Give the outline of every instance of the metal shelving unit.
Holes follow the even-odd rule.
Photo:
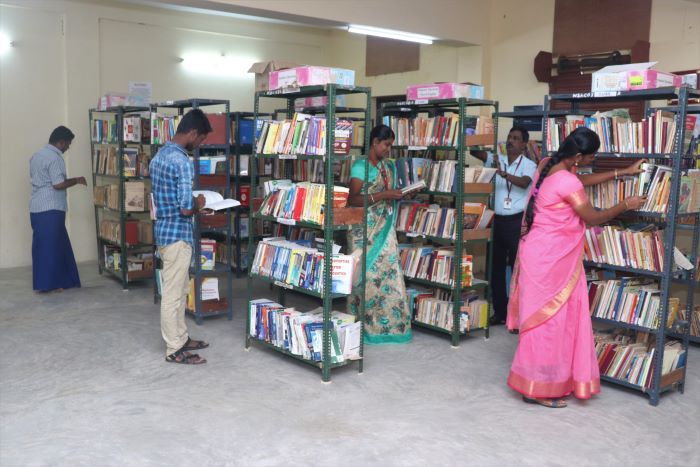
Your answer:
[[[327,156],[322,158],[324,162],[325,196],[324,225],[298,221],[294,225],[317,229],[323,233],[324,249],[323,293],[289,285],[260,275],[249,273],[247,281],[248,303],[253,299],[253,280],[270,283],[278,291],[278,303],[284,305],[287,290],[318,298],[323,304],[322,354],[320,362],[301,357],[250,335],[249,331],[251,322],[250,309],[246,310],[246,337],[245,346],[248,350],[252,343],[265,347],[320,369],[322,373],[322,380],[327,383],[331,378],[331,369],[347,365],[352,362],[331,363],[331,315],[333,300],[347,297],[347,295],[332,293],[331,273],[332,269],[332,251],[334,232],[347,230],[348,226],[334,224],[333,192],[334,180],[334,163],[340,159],[334,155],[334,131],[327,131],[325,146]],[[329,84],[321,86],[311,86],[255,92],[254,119],[258,119],[260,115],[260,100],[270,98],[286,100],[286,110],[274,112],[276,114],[284,112],[287,119],[292,117],[295,111],[294,100],[301,97],[326,96],[328,104],[314,113],[324,113],[329,122],[334,122],[338,113],[342,113],[344,109],[335,107],[336,96],[343,94],[363,94],[366,98],[366,106],[363,110],[366,129],[370,124],[371,92],[369,88]],[[277,219],[258,215],[251,198],[250,209],[248,263],[252,265],[257,241],[262,235],[256,232],[258,222],[253,220],[262,219],[278,222]],[[354,288],[353,293],[361,296],[360,312],[357,318],[362,324],[361,332],[364,333],[365,296],[364,292],[367,245],[364,241],[362,258],[357,267],[361,267],[359,286]],[[251,175],[251,196],[256,194],[258,161],[264,155],[256,153],[257,133],[253,143],[253,154],[250,165]],[[358,371],[362,373],[364,358],[362,340],[360,340]],[[363,227],[364,237],[366,240],[367,198],[365,194],[364,198]],[[365,131],[365,147],[368,147],[369,132]],[[278,159],[284,159],[285,155],[272,155]],[[348,111],[358,111],[356,108]],[[334,128],[329,123],[328,128]]]
[[[432,243],[455,245],[455,269],[453,270],[454,286],[405,277],[405,281],[445,290],[450,290],[452,294],[453,325],[450,330],[412,319],[412,325],[449,335],[451,339],[451,344],[455,347],[459,345],[461,337],[469,334],[474,331],[484,329],[486,339],[489,335],[488,319],[485,328],[472,329],[467,333],[460,332],[460,313],[462,292],[468,290],[483,290],[488,304],[488,316],[491,311],[491,266],[493,254],[493,232],[492,228],[488,239],[468,240],[464,238],[464,221],[463,210],[464,202],[471,198],[487,198],[492,206],[493,182],[488,185],[488,190],[480,191],[465,190],[464,175],[465,160],[468,150],[483,149],[482,145],[476,146],[467,145],[465,134],[468,107],[482,107],[486,106],[494,108],[494,151],[497,146],[498,124],[498,101],[478,99],[459,98],[424,101],[405,101],[385,103],[381,108],[381,116],[395,116],[413,118],[420,113],[427,113],[430,117],[439,116],[449,112],[458,114],[459,121],[457,146],[393,146],[393,149],[403,149],[409,152],[416,151],[437,150],[454,151],[457,162],[456,185],[461,188],[454,193],[447,194],[424,192],[432,203],[435,196],[454,198],[456,240],[426,236],[418,236]],[[473,286],[463,287],[461,267],[457,267],[460,263],[466,244],[488,242],[486,260],[486,281],[474,280]]]
[[[616,102],[645,101],[649,113],[649,100],[678,99],[679,105],[668,109],[675,111],[677,121],[676,150],[669,154],[629,154],[599,153],[598,157],[607,158],[629,157],[664,158],[672,168],[671,188],[668,211],[666,215],[651,216],[646,213],[638,213],[637,217],[643,218],[647,221],[664,225],[664,261],[662,272],[656,272],[597,263],[585,262],[584,266],[588,268],[602,269],[618,273],[651,277],[659,281],[661,293],[661,306],[659,318],[660,329],[653,329],[636,326],[617,321],[594,318],[592,322],[623,329],[653,334],[656,339],[654,356],[652,382],[650,387],[639,386],[614,378],[602,375],[600,380],[641,391],[649,396],[651,405],[658,405],[661,393],[677,387],[681,394],[684,390],[689,338],[689,325],[687,321],[676,322],[673,328],[666,328],[671,283],[685,283],[688,291],[687,312],[692,312],[694,283],[697,272],[693,270],[684,279],[673,278],[673,253],[678,225],[677,220],[688,215],[678,213],[680,182],[682,161],[687,158],[683,145],[685,134],[685,119],[688,109],[688,98],[700,97],[700,91],[684,87],[668,87],[664,88],[628,92],[559,94],[546,96],[544,102],[545,119],[555,115],[549,113],[551,101],[567,102],[571,107],[565,114],[580,114],[579,104],[583,102],[597,102],[612,101]],[[664,350],[667,337],[673,337],[680,340],[686,353],[686,365],[665,375],[661,374]],[[700,225],[695,214],[696,223],[693,229],[693,250],[691,254],[691,262],[697,258],[700,239]],[[546,125],[544,125],[543,141],[546,146]]]
[[[187,314],[193,317],[198,325],[203,324],[205,317],[226,316],[230,321],[233,316],[232,284],[233,276],[232,258],[233,254],[232,243],[233,234],[232,227],[232,210],[226,210],[222,213],[217,213],[212,216],[226,217],[221,223],[221,227],[210,227],[207,222],[209,216],[197,215],[193,227],[193,264],[190,269],[190,275],[194,280],[195,310],[187,309]],[[230,105],[228,100],[220,100],[193,98],[152,104],[150,109],[153,116],[164,110],[173,114],[182,115],[190,109],[218,107],[226,115],[225,134],[226,144],[209,144],[203,145],[191,152],[194,168],[193,190],[223,190],[224,198],[231,197],[231,159],[230,155],[231,145]],[[217,236],[225,243],[227,254],[224,262],[218,259],[214,271],[202,270],[201,263],[201,240],[204,235]],[[216,151],[225,157],[225,175],[208,175],[200,174],[200,158],[212,151]],[[222,287],[221,280],[225,281],[226,295],[218,301],[210,303],[201,299],[202,280],[206,277],[219,277],[219,291]],[[156,303],[161,299],[157,286],[157,280],[154,280],[154,299]],[[152,144],[151,152],[154,157],[162,145]],[[154,267],[154,275],[157,268]]]
[[[149,214],[147,211],[138,212],[126,211],[125,200],[125,183],[129,181],[147,181],[151,179],[146,176],[124,176],[124,149],[128,147],[142,149],[145,144],[124,141],[124,130],[123,125],[124,117],[133,116],[143,117],[143,113],[148,112],[149,107],[120,106],[108,108],[105,110],[89,109],[89,120],[91,132],[91,164],[92,184],[95,188],[99,181],[103,179],[118,182],[118,209],[114,209],[104,206],[94,205],[95,222],[97,245],[98,269],[99,273],[107,272],[112,277],[120,281],[124,290],[128,289],[130,284],[152,278],[150,273],[143,273],[143,271],[128,271],[128,253],[151,249],[153,245],[140,243],[130,244],[126,242],[126,220],[139,220],[139,215]],[[97,173],[95,153],[97,146],[112,146],[116,149],[117,174],[109,174]],[[100,220],[105,213],[109,213],[113,216],[117,217],[120,225],[120,235],[118,241],[111,239],[102,238],[100,234]],[[116,131],[116,139],[110,139],[108,134],[100,141],[95,141],[92,135],[93,124],[94,120],[108,120],[114,123]],[[106,266],[104,258],[104,247],[107,245],[118,247],[120,254],[120,270],[115,270]]]

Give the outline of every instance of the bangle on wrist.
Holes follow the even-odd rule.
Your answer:
[[[624,202],[625,210],[629,210],[629,207],[628,202],[625,198]]]
[[[369,195],[371,203],[374,204],[375,202],[373,195],[374,194],[371,194]]]
[[[617,180],[618,178],[618,171],[616,168],[614,171],[614,179]]]

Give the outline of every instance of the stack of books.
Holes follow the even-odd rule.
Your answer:
[[[434,294],[424,293],[415,293],[412,289],[407,291],[409,301],[413,301],[414,321],[451,331],[454,323],[453,302],[450,295],[438,292]],[[459,318],[459,332],[465,333],[475,329],[483,328],[487,325],[488,317],[488,302],[482,299],[475,292],[469,292],[462,295]]]
[[[597,357],[601,375],[607,376],[639,386],[646,388],[651,386],[655,363],[654,359],[655,347],[653,342],[647,342],[649,336],[644,333],[638,333],[635,342],[627,335],[596,332],[594,336]],[[687,355],[680,342],[671,340],[666,343],[664,350],[661,375],[665,375],[685,365]]]
[[[437,205],[411,201],[400,202],[396,225],[396,230],[405,233],[410,236],[429,236],[450,239],[456,238],[455,225],[455,209],[443,207]],[[464,230],[485,229],[490,225],[494,213],[482,203],[464,203]]]
[[[591,262],[602,263],[618,266],[658,272],[662,271],[664,258],[663,231],[653,230],[654,226],[648,226],[638,230],[625,229],[615,226],[597,226],[586,228],[584,248],[584,259]]]
[[[171,141],[175,134],[182,117],[181,115],[171,116],[161,116],[153,112],[151,114],[151,132],[150,136],[151,144],[160,145],[164,144],[169,141]]]
[[[259,214],[285,220],[309,222],[322,225],[324,220],[326,189],[324,184],[303,182],[294,184],[288,181],[289,183],[276,185],[274,190],[267,195],[263,201],[259,210]],[[345,187],[334,187],[334,192],[347,191]],[[334,207],[344,207],[344,203],[340,203]],[[273,182],[280,182],[279,179]]]
[[[91,141],[95,143],[113,144],[118,142],[117,127],[115,120],[96,119],[92,119],[91,137]]]
[[[596,132],[601,140],[600,152],[629,153],[671,153],[676,151],[676,137],[677,129],[676,116],[673,112],[658,110],[651,116],[643,119],[640,123],[632,121],[627,110],[617,109],[608,112],[598,113],[590,117],[578,115],[568,115],[564,121],[559,121],[555,118],[547,118],[547,147],[549,151],[555,151],[563,141],[575,128],[584,126]],[[686,149],[690,147],[695,120],[693,116],[689,116],[684,123],[686,127],[686,137],[682,147]]]
[[[262,126],[256,149],[257,154],[302,155],[317,155],[322,156],[326,154],[327,122],[325,117],[319,117],[301,113],[295,113],[292,119],[281,121],[265,120]],[[343,119],[336,119],[334,130],[334,155],[348,155],[353,139],[354,126],[352,121]]]
[[[454,276],[453,272],[455,251],[453,247],[445,248],[435,248],[428,246],[399,245],[400,261],[404,275],[410,278],[421,279],[451,286],[454,286]],[[462,287],[472,286],[472,255],[464,254],[461,262],[462,274]]]
[[[383,117],[383,123],[392,128],[396,136],[394,144],[398,146],[412,146],[416,147],[441,146],[456,147],[458,142],[459,124],[459,116],[454,114],[444,116],[407,118],[388,116]],[[465,134],[494,134],[493,120],[489,117],[473,117],[466,117],[472,122],[465,127]]]
[[[278,282],[282,285],[286,284],[319,293],[323,293],[324,253],[311,246],[310,242],[301,240],[293,241],[278,237],[263,238],[258,244],[251,268],[251,273],[266,277]],[[355,269],[355,258],[348,255],[334,254],[332,261],[332,293],[350,294],[352,289],[352,281]]]
[[[660,298],[661,293],[658,285],[647,280],[623,278],[619,280],[596,281],[589,283],[589,297],[591,316],[654,329],[658,328],[660,307],[661,303]]]
[[[323,311],[316,310],[308,312],[302,312],[292,308],[286,308],[268,299],[257,299],[249,302],[250,323],[249,334],[253,337],[306,359],[314,361],[321,361],[323,357]],[[355,320],[355,316],[337,311],[331,311],[331,363],[341,363],[347,360],[355,360],[360,358],[359,354],[361,334],[361,322]]]

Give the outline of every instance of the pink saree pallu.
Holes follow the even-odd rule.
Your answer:
[[[600,392],[599,372],[595,352],[585,275],[582,262],[585,224],[572,208],[587,201],[582,184],[576,176],[566,171],[559,171],[547,177],[540,187],[535,203],[535,216],[531,229],[521,240],[513,274],[507,324],[509,329],[519,329],[519,342],[508,379],[508,386],[527,397],[534,398],[559,398],[573,393],[578,398],[587,399]]]

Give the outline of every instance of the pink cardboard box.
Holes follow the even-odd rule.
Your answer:
[[[470,83],[432,83],[430,84],[424,84],[408,86],[406,95],[408,100],[423,100],[465,98],[480,99],[484,99],[484,87]]]
[[[592,92],[608,92],[638,90],[672,86],[676,87],[682,85],[682,77],[673,74],[652,69],[657,62],[645,62],[620,65],[614,65],[605,67],[597,71],[592,74],[592,84],[591,88]]]
[[[320,85],[332,83],[343,85],[354,86],[354,71],[336,68],[313,66],[303,66],[282,70],[274,71],[270,72],[269,79],[269,89],[272,90],[289,87],[294,87]]]

